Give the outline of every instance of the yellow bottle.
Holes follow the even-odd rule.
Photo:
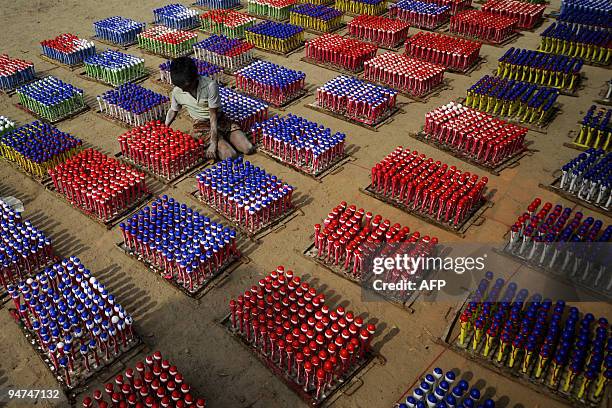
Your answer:
[[[549,356],[543,357],[542,354],[539,354],[537,363],[536,367],[535,378],[538,379],[542,376],[545,366],[549,359]]]

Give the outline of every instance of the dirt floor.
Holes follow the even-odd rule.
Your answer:
[[[231,273],[230,278],[196,303],[162,282],[139,263],[127,257],[115,245],[121,238],[117,226],[109,232],[1,160],[0,196],[14,196],[25,202],[25,216],[50,235],[61,256],[76,255],[108,286],[127,310],[131,311],[148,350],[159,350],[179,367],[197,395],[205,396],[211,407],[262,408],[301,407],[306,405],[216,323],[227,314],[229,300],[278,265],[285,265],[320,286],[333,302],[341,302],[379,325],[374,347],[387,361],[374,364],[332,404],[338,408],[390,408],[425,373],[437,366],[457,370],[505,407],[546,408],[563,404],[484,368],[435,343],[450,320],[452,302],[415,303],[410,312],[385,303],[362,301],[360,287],[300,256],[311,241],[312,225],[322,220],[331,208],[343,200],[440,239],[441,243],[474,242],[500,247],[507,229],[535,196],[574,208],[573,204],[537,186],[552,181],[552,173],[578,152],[562,146],[585,112],[599,95],[610,76],[610,69],[584,66],[585,79],[577,97],[561,96],[562,111],[545,134],[529,131],[528,138],[535,153],[520,160],[519,165],[494,176],[409,137],[407,133],[419,131],[427,111],[464,95],[467,88],[483,75],[492,73],[506,48],[484,45],[481,52],[487,61],[469,76],[447,74],[450,88],[421,104],[399,96],[403,111],[376,133],[303,107],[315,99],[312,94],[286,110],[346,133],[354,160],[320,182],[288,169],[258,153],[248,159],[295,186],[299,215],[257,243],[241,242],[248,261]],[[494,206],[486,212],[484,224],[470,228],[464,239],[415,218],[358,191],[369,184],[370,167],[400,144],[464,170],[487,176]],[[92,36],[92,22],[116,14],[142,21],[152,22],[152,8],[169,3],[161,0],[128,2],[116,0],[3,0],[0,9],[0,52],[34,61],[38,72],[53,75],[84,89],[87,95],[96,96],[109,88],[80,78],[77,74],[40,60],[38,42],[66,31],[85,37]],[[56,389],[54,378],[28,345],[5,309],[0,314],[0,389]],[[126,130],[88,113],[57,125],[107,154],[119,153],[117,137]],[[528,288],[548,285],[538,273],[507,259],[499,259],[490,251],[491,267],[497,276],[512,277]],[[305,72],[311,90],[339,74],[300,61],[301,52],[286,58],[258,52],[256,56]],[[192,206],[187,194],[195,189],[195,178],[187,178],[175,188],[164,188],[159,182],[150,182],[154,194],[167,194]],[[13,106],[17,99],[0,96],[0,113],[22,124],[32,121],[32,117]],[[523,32],[510,46],[534,49],[539,45],[539,34],[552,20],[548,19],[534,32]],[[594,302],[582,304],[581,308],[612,318],[610,303]],[[143,54],[148,68],[155,70],[162,59]],[[184,117],[177,126],[185,131],[190,126]],[[152,77],[144,85],[160,90]],[[558,10],[560,2],[554,1],[547,11]],[[201,212],[211,214],[211,209],[195,204]],[[11,402],[8,406],[27,406],[32,403]],[[68,407],[69,403],[63,398],[55,406]],[[609,224],[611,220],[586,209]],[[127,52],[142,55],[134,46]],[[125,363],[134,364],[144,353]],[[36,406],[54,406],[46,402],[38,402]]]

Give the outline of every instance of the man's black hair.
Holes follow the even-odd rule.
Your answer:
[[[172,84],[182,89],[191,84],[195,83],[199,77],[197,67],[194,61],[188,57],[180,57],[173,60],[170,65],[170,73]]]

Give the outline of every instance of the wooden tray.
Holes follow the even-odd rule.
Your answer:
[[[68,70],[73,71],[82,67],[83,63],[81,62],[76,64],[68,65],[70,64],[65,64],[61,62],[51,58],[43,54],[40,54],[39,57],[42,60],[52,64]]]
[[[301,213],[303,216],[303,214],[297,205],[290,210],[281,216],[263,225],[258,229],[254,231],[250,231],[235,221],[231,219],[224,213],[212,205],[204,201],[200,198],[199,189],[187,194],[187,195],[198,203],[214,210],[217,214],[242,233],[250,239],[255,242],[267,235],[275,231],[285,228],[287,223]]]
[[[483,213],[489,208],[494,204],[484,197],[480,204],[474,207],[470,213],[459,225],[455,226],[450,223],[444,222],[432,217],[417,210],[412,209],[399,200],[385,196],[375,191],[371,185],[365,188],[360,188],[360,191],[368,195],[393,206],[415,217],[435,226],[457,235],[463,238],[468,229],[473,225],[480,226],[485,220]]]
[[[494,175],[498,175],[499,177],[501,171],[508,168],[512,168],[517,166],[520,159],[525,156],[533,154],[533,152],[526,148],[505,159],[505,160],[495,165],[491,165],[489,166],[476,161],[472,159],[462,152],[454,150],[447,146],[437,142],[434,138],[427,138],[424,132],[415,133],[409,132],[408,134],[415,139],[448,153],[457,158]]]
[[[258,150],[257,151],[270,158],[280,164],[288,168],[290,168],[304,175],[312,178],[322,183],[323,178],[329,175],[338,173],[344,164],[352,160],[353,160],[349,155],[345,154],[344,156],[340,157],[326,168],[318,172],[312,173],[306,171],[285,161],[278,156],[271,152],[262,148],[262,146],[258,146]]]
[[[443,333],[441,337],[434,337],[433,341],[440,345],[445,347],[473,362],[487,369],[552,399],[560,405],[565,405],[577,408],[603,408],[609,405],[610,392],[604,392],[604,398],[598,401],[580,401],[557,389],[553,389],[546,385],[546,381],[549,377],[549,365],[546,370],[546,375],[539,379],[531,376],[534,371],[537,361],[537,354],[533,354],[536,358],[532,358],[525,375],[520,369],[521,364],[516,364],[512,369],[506,366],[497,362],[495,356],[498,350],[498,346],[493,347],[488,357],[482,356],[482,352],[484,341],[480,343],[476,350],[472,350],[471,344],[473,337],[473,333],[470,333],[466,338],[465,344],[461,344],[458,340],[459,334],[459,325],[460,317],[468,303],[471,296],[468,295],[462,305],[454,309],[454,317]]]
[[[321,113],[324,113],[333,117],[358,126],[374,131],[377,131],[378,128],[384,124],[390,122],[393,115],[394,115],[400,111],[400,109],[397,105],[389,111],[375,123],[371,125],[352,119],[340,114],[319,106],[316,102],[309,104],[305,105],[306,107]]]
[[[214,162],[213,161],[202,158],[199,162],[195,164],[181,173],[170,179],[165,178],[162,176],[155,174],[150,170],[136,163],[127,157],[123,156],[124,155],[120,152],[116,154],[115,153],[115,157],[123,161],[133,167],[159,181],[166,185],[174,187],[179,183],[185,179],[195,174],[202,168]]]
[[[109,230],[111,229],[129,215],[143,207],[148,202],[152,195],[150,192],[146,194],[129,207],[114,215],[107,221],[102,220],[92,213],[85,210],[80,207],[75,205],[63,195],[57,192],[53,184],[49,184],[46,189],[61,200],[69,204],[94,221]]]
[[[30,110],[18,102],[13,105],[22,111],[26,112],[43,122],[51,124],[56,124],[65,120],[68,120],[88,111],[90,108],[86,102],[83,107],[62,117],[56,119],[52,121],[45,118]]]
[[[338,72],[345,75],[357,77],[364,69],[363,67],[356,71],[351,71],[335,65],[330,63],[320,62],[307,57],[303,57],[299,60],[322,68]]]
[[[39,346],[36,333],[31,331],[24,325],[21,320],[15,321],[25,338],[32,348],[34,352],[51,373],[55,380],[66,396],[68,400],[76,405],[76,399],[77,395],[85,391],[87,385],[92,382],[98,379],[107,377],[111,373],[115,373],[125,367],[125,363],[141,352],[145,347],[140,337],[133,330],[134,338],[120,354],[96,369],[89,372],[77,374],[71,372],[71,386],[67,385],[63,375],[58,375],[46,352]],[[105,359],[100,358],[101,362]]]
[[[172,279],[168,279],[164,277],[164,271],[153,265],[148,261],[142,258],[137,254],[133,252],[122,242],[115,243],[120,250],[130,257],[136,260],[142,264],[158,278],[192,299],[199,300],[208,293],[216,286],[220,285],[228,279],[230,274],[238,267],[242,264],[239,257],[234,257],[223,265],[212,277],[205,280],[202,284],[195,287],[193,291],[190,291]]]
[[[252,347],[246,339],[236,330],[232,328],[230,313],[219,322],[219,323],[232,337],[254,356],[278,378],[290,389],[300,397],[308,406],[317,408],[318,407],[328,406],[332,399],[343,390],[347,390],[354,379],[366,370],[368,366],[372,366],[377,358],[383,365],[386,361],[383,357],[378,355],[373,351],[367,352],[360,361],[356,364],[352,370],[348,373],[330,389],[319,399],[315,399],[312,394],[304,391],[304,387],[297,384],[280,369],[258,350]]]

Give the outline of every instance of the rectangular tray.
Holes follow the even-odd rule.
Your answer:
[[[310,407],[321,407],[331,401],[332,397],[350,384],[354,378],[366,369],[378,356],[372,351],[367,352],[362,360],[354,367],[352,371],[345,376],[342,381],[337,383],[334,387],[328,390],[322,399],[316,401],[311,394],[304,391],[303,387],[297,384],[285,375],[277,366],[270,362],[262,353],[255,349],[236,331],[232,329],[231,324],[230,313],[219,322],[219,323],[233,338],[254,356],[291,390],[295,393]]]
[[[609,217],[612,217],[612,209],[606,207],[591,203],[580,198],[576,195],[571,194],[567,192],[559,187],[561,178],[559,177],[553,180],[550,184],[546,185],[540,183],[539,187],[553,192],[562,197],[576,204],[600,213]]]
[[[322,68],[338,72],[345,75],[354,76],[358,76],[364,70],[362,66],[358,71],[351,71],[335,65],[330,63],[320,62],[307,57],[303,57],[299,60]]]
[[[256,241],[275,231],[286,227],[286,223],[297,216],[299,211],[301,211],[295,204],[294,207],[286,213],[262,226],[257,231],[249,231],[241,225],[228,217],[227,215],[220,211],[214,206],[200,199],[199,189],[186,194],[198,203],[212,209],[216,213],[244,235],[248,236],[251,240]]]
[[[46,190],[79,211],[83,214],[108,230],[112,229],[116,225],[125,218],[129,216],[133,212],[144,206],[148,202],[152,195],[150,192],[146,194],[129,207],[116,214],[107,221],[102,220],[91,213],[75,205],[63,195],[56,191],[54,186],[51,182],[46,188]]]
[[[458,331],[458,323],[461,315],[465,307],[469,300],[470,296],[468,295],[464,303],[459,307],[455,308],[455,315],[441,337],[433,337],[434,342],[453,351],[455,353],[467,359],[476,363],[485,369],[489,370],[550,398],[563,405],[567,405],[576,408],[590,408],[605,407],[604,398],[598,402],[584,402],[570,397],[561,391],[555,390],[544,384],[549,375],[544,376],[539,380],[521,372],[519,363],[511,368],[496,362],[494,356],[498,349],[497,345],[492,349],[488,357],[484,357],[480,352],[484,346],[482,342],[474,352],[469,346],[474,335],[471,335],[466,338],[466,344],[462,345],[457,341],[459,336]],[[537,359],[533,359],[530,363],[527,372],[532,373],[535,367]]]
[[[511,168],[517,166],[520,159],[524,156],[533,154],[531,153],[533,152],[526,148],[516,153],[512,156],[507,158],[499,164],[492,166],[485,165],[471,159],[461,152],[456,151],[431,139],[425,138],[425,134],[422,131],[418,133],[409,132],[408,134],[415,139],[448,153],[457,158],[494,175],[498,175],[499,177],[501,171],[507,168]]]
[[[316,102],[311,103],[304,106],[315,111],[329,115],[333,117],[358,126],[374,131],[377,131],[378,128],[386,123],[390,122],[390,118],[396,114],[400,109],[397,105],[389,111],[375,123],[371,125],[352,119],[340,114],[319,106]]]
[[[321,181],[325,176],[339,172],[339,168],[346,163],[352,160],[351,156],[346,154],[338,159],[332,163],[325,169],[315,173],[310,173],[291,164],[284,161],[279,157],[270,151],[266,150],[259,146],[257,151],[272,159],[278,163],[284,166],[292,169],[302,174],[321,182]]]
[[[191,291],[179,284],[173,280],[167,279],[163,276],[164,272],[160,269],[130,250],[123,242],[119,242],[115,245],[128,256],[136,260],[143,265],[150,271],[160,280],[166,283],[190,298],[197,300],[199,300],[209,292],[216,286],[222,284],[235,269],[241,265],[240,257],[235,257],[224,264],[215,275],[206,280],[200,285],[196,287]]]
[[[482,225],[485,219],[482,214],[489,208],[493,206],[491,202],[485,198],[477,207],[473,209],[471,213],[456,227],[451,224],[436,219],[419,211],[408,208],[405,204],[396,199],[390,198],[379,193],[377,193],[370,185],[367,187],[358,189],[362,192],[381,201],[391,205],[415,217],[435,226],[457,235],[463,238],[468,229],[474,225]]]
[[[56,124],[62,122],[62,121],[71,119],[81,114],[87,112],[90,108],[86,102],[83,107],[62,117],[59,118],[52,121],[45,118],[30,110],[18,102],[13,105],[17,108],[33,116],[39,120],[46,123],[52,124]]]
[[[180,174],[171,179],[168,179],[161,176],[155,174],[150,170],[141,166],[130,159],[126,157],[120,152],[115,155],[115,157],[127,163],[131,166],[147,174],[153,178],[161,182],[166,185],[176,187],[176,185],[186,178],[190,176],[196,172],[201,168],[213,162],[212,160],[203,159]]]
[[[37,340],[37,335],[29,330],[23,323],[21,319],[15,321],[25,338],[32,348],[34,352],[51,373],[58,385],[59,385],[69,401],[75,401],[78,394],[84,391],[88,384],[105,375],[115,372],[124,368],[123,362],[129,360],[142,351],[145,346],[139,335],[134,330],[134,338],[127,348],[118,355],[96,369],[88,373],[81,373],[82,375],[75,376],[75,372],[71,373],[71,386],[69,387],[66,383],[63,376],[55,372],[53,364],[48,358],[46,354],[39,346]],[[119,364],[123,367],[114,367]]]

